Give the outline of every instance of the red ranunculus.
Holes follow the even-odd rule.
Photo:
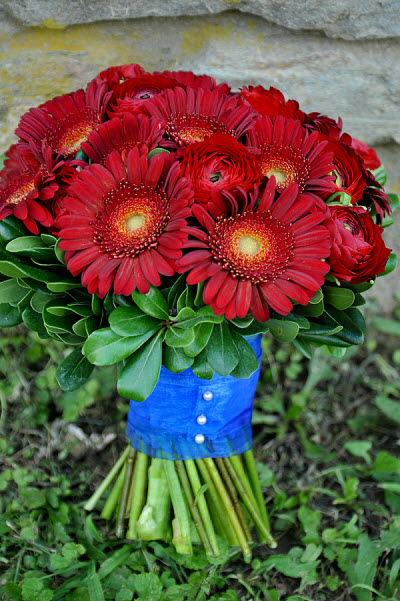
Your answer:
[[[386,263],[391,250],[386,247],[382,238],[382,228],[376,225],[366,210],[361,207],[335,205],[330,207],[329,206],[331,217],[326,223],[330,232],[332,241],[332,250],[330,258],[327,260],[330,266],[330,273],[339,280],[357,284],[368,281],[376,275],[384,272]]]
[[[204,205],[211,201],[213,194],[218,191],[232,191],[239,186],[244,190],[249,191],[253,189],[255,184],[260,184],[263,178],[256,158],[239,142],[227,134],[214,134],[202,142],[188,146],[181,165],[181,174],[191,180],[196,201]]]
[[[362,158],[366,169],[375,170],[382,164],[378,157],[374,149],[370,148],[368,145],[361,141],[352,137],[351,146]]]

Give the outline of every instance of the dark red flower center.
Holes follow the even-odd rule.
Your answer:
[[[182,115],[178,114],[170,118],[166,126],[165,133],[181,146],[185,146],[197,142],[202,142],[215,133],[230,133],[224,123],[217,122],[213,117],[191,114]]]
[[[168,205],[168,200],[165,194],[160,190],[156,190],[143,186],[134,186],[123,180],[118,187],[110,191],[105,201],[105,209],[96,216],[96,221],[93,225],[95,234],[94,241],[106,252],[110,253],[115,258],[132,257],[138,255],[146,248],[152,246],[157,246],[157,241],[169,220]]]
[[[303,154],[288,147],[283,147],[275,144],[264,149],[260,163],[260,169],[265,177],[269,177],[274,176],[277,184],[277,190],[282,191],[292,183],[296,182],[299,186],[300,191],[304,190],[307,181],[309,177],[309,170],[307,163]]]
[[[235,277],[249,279],[254,283],[273,281],[282,274],[292,258],[295,240],[294,236],[287,225],[273,217],[269,211],[255,213],[249,212],[227,218],[221,217],[217,219],[214,232],[210,236],[210,246],[212,254],[215,260]]]
[[[55,152],[70,156],[75,154],[80,149],[82,142],[86,141],[91,131],[97,130],[100,122],[100,117],[93,111],[87,111],[86,115],[81,113],[69,116],[59,121],[49,132],[46,137],[46,144]]]

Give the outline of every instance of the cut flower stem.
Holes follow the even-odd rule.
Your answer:
[[[92,510],[106,491],[110,489],[109,495],[100,516],[108,520],[115,520],[115,532],[118,537],[133,540],[171,540],[179,554],[192,555],[194,545],[201,544],[208,556],[220,556],[219,536],[230,546],[240,546],[245,560],[251,561],[251,545],[255,539],[250,530],[254,525],[259,542],[266,542],[272,549],[277,546],[270,532],[268,518],[252,452],[248,451],[242,455],[214,459],[210,458],[181,460],[154,458],[128,447],[85,506],[88,511]]]

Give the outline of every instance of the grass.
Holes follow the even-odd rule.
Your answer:
[[[279,345],[268,338],[264,339],[264,362],[254,412],[254,445],[259,472],[271,516],[271,527],[280,544],[275,552],[264,545],[254,547],[252,564],[245,565],[238,550],[226,547],[219,563],[210,566],[204,553],[197,550],[191,558],[179,556],[171,546],[159,543],[126,542],[109,536],[105,524],[96,514],[87,515],[82,506],[126,446],[123,421],[128,409],[127,401],[116,395],[114,370],[99,369],[80,392],[67,394],[59,390],[55,377],[56,364],[67,351],[61,344],[41,339],[22,327],[3,330],[1,339],[0,378],[0,448],[2,469],[0,476],[0,597],[8,600],[37,601],[167,601],[360,601],[400,599],[400,389],[398,335],[400,331],[400,309],[389,320],[373,318],[366,344],[337,359],[318,349],[309,363],[290,345]]]

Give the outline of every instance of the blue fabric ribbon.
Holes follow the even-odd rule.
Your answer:
[[[142,404],[131,399],[126,433],[135,449],[150,456],[173,460],[212,457],[225,457],[240,454],[250,449],[252,445],[251,422],[254,395],[259,377],[260,368],[247,379],[237,379],[231,376],[223,377],[216,373],[211,380],[199,379],[190,368],[178,374],[171,373],[163,365],[156,388]],[[261,335],[246,338],[261,362]]]

